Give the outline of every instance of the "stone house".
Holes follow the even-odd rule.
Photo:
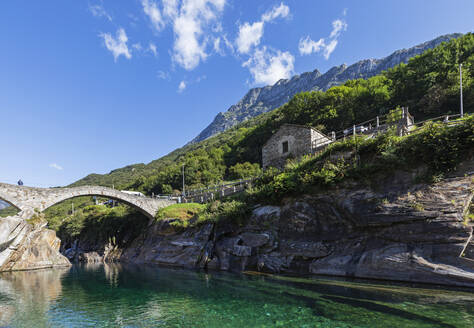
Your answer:
[[[283,124],[276,133],[272,135],[268,141],[264,145],[262,149],[262,165],[264,169],[270,167],[283,168],[288,158],[297,158],[303,155],[312,153],[320,147],[331,142],[331,138],[313,128],[305,126],[293,124]]]

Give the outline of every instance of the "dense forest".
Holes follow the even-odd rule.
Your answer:
[[[387,114],[390,110],[399,106],[408,106],[416,121],[445,114],[459,113],[459,64],[463,64],[464,112],[474,112],[474,34],[468,33],[462,37],[452,40],[411,59],[407,64],[402,64],[369,79],[352,80],[323,92],[319,91],[301,93],[295,96],[286,104],[271,112],[260,115],[216,136],[202,142],[181,148],[162,158],[145,165],[141,164],[133,165],[113,171],[107,175],[92,174],[73,184],[74,186],[92,184],[111,186],[112,184],[121,189],[134,189],[148,194],[171,193],[181,188],[181,171],[184,164],[187,187],[200,187],[225,181],[253,176],[260,174],[261,148],[268,138],[284,123],[300,124],[315,127],[325,132],[342,129],[377,116]]]

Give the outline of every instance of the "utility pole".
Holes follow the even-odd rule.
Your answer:
[[[184,169],[185,165],[183,162],[182,167],[182,193],[184,197],[185,195],[185,180]]]
[[[461,119],[463,116],[463,105],[462,82],[462,64],[459,64],[460,78],[460,111]]]
[[[74,215],[74,203],[70,204],[72,205],[72,215]]]

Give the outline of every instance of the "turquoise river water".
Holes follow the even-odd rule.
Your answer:
[[[115,265],[85,265],[62,269],[7,273],[0,274],[0,327],[342,327],[474,327],[474,290],[464,289],[442,289],[435,286],[415,286],[391,283],[371,282],[351,282],[339,279],[319,278],[298,278],[253,274],[208,273],[166,268]]]

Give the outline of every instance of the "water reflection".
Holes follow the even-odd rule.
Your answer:
[[[89,264],[68,269],[8,273],[0,274],[0,326],[7,325],[14,327],[169,327],[251,327],[300,327],[304,326],[351,327],[395,326],[412,327],[474,327],[474,294],[468,290],[441,290],[382,284],[349,282],[339,280],[294,278],[278,276],[250,275],[239,275],[212,272],[208,273],[146,266],[123,266],[119,264]]]
[[[48,312],[51,303],[61,296],[62,290],[61,278],[69,271],[69,268],[62,268],[54,270],[22,271],[16,272],[0,273],[0,326],[16,323],[20,326],[29,327],[36,327],[47,326],[47,319],[43,314]]]

